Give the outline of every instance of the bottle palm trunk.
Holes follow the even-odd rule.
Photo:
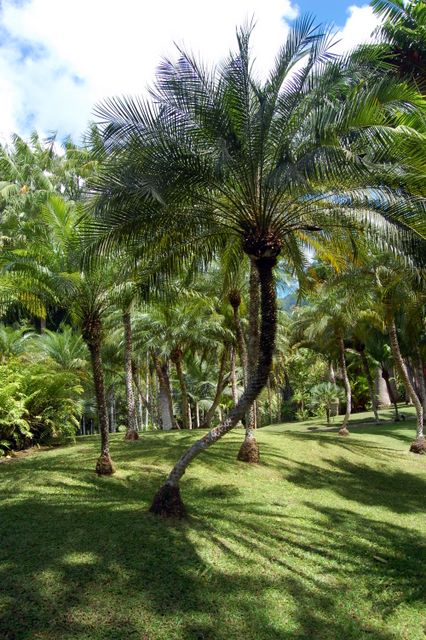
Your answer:
[[[232,429],[245,414],[266,384],[271,369],[275,340],[277,317],[276,292],[273,271],[276,259],[271,257],[260,257],[257,261],[261,293],[261,329],[259,345],[259,356],[256,370],[238,403],[219,426],[213,429],[187,449],[171,471],[165,483],[155,495],[150,511],[156,514],[169,517],[185,517],[186,509],[181,499],[180,492],[180,481],[191,461],[216,442]]]

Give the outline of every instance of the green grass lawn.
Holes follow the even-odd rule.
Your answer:
[[[77,445],[41,452],[0,465],[0,640],[200,639],[247,640],[301,639],[328,640],[418,640],[426,638],[426,457],[407,452],[415,430],[412,419],[404,423],[354,426],[352,435],[344,440],[333,431],[315,430],[318,421],[268,427],[258,431],[262,463],[252,467],[234,460],[244,432],[236,430],[199,458],[182,481],[182,494],[191,514],[188,522],[165,522],[146,512],[152,497],[178,454],[198,435],[194,433],[147,433],[137,442],[123,442],[121,434],[112,437],[112,454],[119,471],[112,478],[98,478],[93,471],[99,445],[97,437],[80,438]],[[366,416],[355,416],[362,424]]]

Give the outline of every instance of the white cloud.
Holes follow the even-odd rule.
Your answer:
[[[83,130],[91,114],[94,103],[107,96],[125,93],[140,93],[152,80],[156,66],[163,55],[174,55],[174,41],[211,62],[224,57],[235,44],[235,27],[255,15],[257,24],[253,38],[253,46],[260,69],[268,67],[279,44],[284,39],[288,27],[282,18],[294,18],[296,13],[289,0],[219,0],[207,3],[194,0],[147,2],[135,0],[32,0],[22,6],[7,0],[3,4],[2,24],[15,40],[0,48],[0,90],[7,100],[0,99],[0,130],[23,130],[27,125],[25,114],[32,113],[31,126],[43,131],[54,128],[76,135]],[[24,61],[17,50],[17,40],[37,46]]]
[[[371,35],[378,23],[377,17],[375,16],[371,7],[367,5],[361,7],[353,5],[348,8],[349,16],[343,28],[336,34],[336,38],[339,42],[335,46],[334,50],[340,53],[354,49],[358,44],[370,42],[372,41]]]
[[[217,0],[213,3],[194,0],[153,0],[27,0],[23,3],[3,0],[1,7],[1,25],[4,31],[0,52],[0,135],[16,131],[25,134],[33,127],[45,134],[54,129],[64,135],[68,132],[77,137],[84,129],[93,112],[93,104],[110,95],[141,93],[153,79],[155,68],[163,55],[174,55],[173,42],[184,46],[208,62],[220,60],[235,46],[235,27],[255,16],[256,24],[252,44],[259,71],[269,69],[276,52],[288,29],[285,19],[293,19],[297,13],[291,0]],[[345,49],[361,39],[372,23],[369,8],[351,7],[348,20],[340,35]]]

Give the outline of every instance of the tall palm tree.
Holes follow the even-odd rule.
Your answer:
[[[14,278],[17,290],[21,289],[24,302],[26,289],[42,307],[52,303],[66,310],[70,317],[78,326],[90,353],[101,437],[101,454],[97,461],[96,470],[98,474],[109,475],[115,471],[109,452],[109,438],[103,367],[101,350],[104,335],[103,320],[111,305],[111,290],[117,276],[114,261],[91,263],[83,261],[83,246],[80,238],[85,222],[81,208],[57,195],[51,195],[42,208],[34,239],[25,249],[12,250],[1,258],[10,277]]]
[[[383,181],[382,159],[389,144],[402,139],[402,132],[393,132],[389,126],[391,113],[406,109],[411,97],[409,88],[393,87],[389,81],[370,83],[349,72],[345,61],[331,60],[329,32],[315,28],[312,19],[303,18],[297,21],[279,52],[267,82],[259,82],[253,70],[250,52],[250,28],[237,32],[238,51],[211,72],[182,50],[176,64],[165,59],[159,68],[151,105],[129,98],[107,100],[98,110],[109,157],[92,188],[97,194],[92,203],[98,223],[98,249],[105,252],[117,241],[137,246],[143,232],[145,252],[153,257],[170,255],[169,266],[196,254],[199,260],[207,261],[232,233],[257,269],[260,291],[260,322],[259,349],[256,367],[239,402],[222,423],[190,447],[179,460],[154,499],[151,509],[156,514],[182,516],[186,512],[180,496],[179,482],[190,462],[235,426],[246,413],[266,383],[272,362],[277,316],[274,270],[281,251],[305,237],[336,233],[336,225],[352,225],[355,219],[369,217],[372,226],[377,218],[369,214],[373,210],[385,212],[387,218],[396,218],[403,229],[408,228],[401,211],[401,197],[379,187]]]

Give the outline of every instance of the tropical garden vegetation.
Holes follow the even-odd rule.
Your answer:
[[[423,638],[418,587],[424,547],[416,538],[424,490],[426,374],[426,6],[421,0],[372,0],[371,5],[381,19],[374,42],[344,56],[334,54],[334,34],[306,16],[295,20],[266,80],[257,76],[251,50],[252,24],[236,30],[236,50],[212,69],[185,51],[159,65],[148,99],[114,96],[98,105],[82,144],[33,135],[27,140],[17,135],[0,148],[0,463],[24,458],[19,464],[4,464],[6,529],[1,526],[0,564],[14,554],[22,521],[33,520],[34,535],[45,542],[47,564],[41,568],[32,551],[35,540],[24,532],[22,559],[42,576],[25,591],[22,566],[1,574],[6,596],[0,596],[0,635],[6,638],[147,637],[164,638]],[[113,611],[120,597],[140,612],[135,619],[112,616],[110,632],[103,626],[106,591]],[[26,612],[18,626],[8,598],[17,585]],[[281,582],[304,611],[295,616],[292,603],[277,604],[276,590]],[[137,540],[145,555],[146,575],[135,573],[131,551]],[[58,601],[63,613],[43,632],[43,610],[56,611]],[[181,496],[182,476],[198,456],[184,487],[192,516]],[[68,551],[60,568],[54,558],[60,538]],[[224,619],[212,624],[223,597],[229,605]],[[337,580],[332,575],[344,556],[347,572]],[[252,574],[265,562],[272,564],[270,576]],[[182,530],[155,516],[185,520]],[[204,587],[205,571],[215,586],[217,597]],[[89,607],[78,594],[79,586],[90,591]],[[60,572],[70,581],[66,590],[57,587]],[[266,599],[272,618],[265,615],[258,595]],[[140,589],[149,591],[142,607],[136,595]],[[221,513],[207,525],[214,502]],[[322,588],[331,590],[334,603],[324,598]],[[330,616],[337,622],[334,634],[327,627]],[[286,508],[294,519],[290,525],[281,511]],[[351,510],[355,500],[360,506],[355,519]],[[34,507],[33,482],[40,500]],[[77,532],[71,544],[68,526]],[[360,565],[371,567],[366,578]]]
[[[127,440],[136,440],[143,430],[209,429],[183,454],[154,498],[151,511],[164,515],[185,516],[178,484],[190,461],[237,425],[246,425],[238,460],[259,462],[255,430],[261,424],[323,413],[345,413],[339,433],[347,437],[351,412],[371,407],[378,423],[378,404],[406,400],[416,408],[417,428],[411,451],[424,452],[425,368],[426,353],[424,276],[426,219],[425,206],[424,3],[372,2],[382,19],[375,44],[361,47],[348,57],[333,54],[333,34],[307,17],[295,21],[267,79],[260,82],[253,68],[250,49],[251,25],[237,31],[237,51],[212,70],[181,50],[176,61],[164,60],[158,69],[149,100],[113,97],[100,104],[82,147],[67,139],[59,151],[56,138],[44,141],[35,133],[28,142],[17,136],[0,150],[2,240],[0,289],[3,315],[1,453],[93,432],[101,433],[101,452],[95,468],[102,475],[116,470],[109,452],[109,433],[122,429]],[[386,386],[385,400],[378,396],[382,376]]]

